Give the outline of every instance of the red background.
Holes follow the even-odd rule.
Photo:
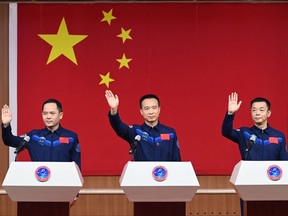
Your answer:
[[[62,102],[64,110],[63,126],[78,133],[81,145],[83,175],[118,175],[127,161],[131,159],[128,153],[129,145],[115,134],[109,124],[107,114],[109,110],[104,94],[107,87],[99,84],[101,79],[99,74],[106,75],[107,71],[115,81],[110,83],[110,89],[120,97],[119,113],[127,124],[137,123],[142,124],[143,120],[139,112],[139,98],[145,93],[156,93],[161,99],[161,123],[174,127],[177,132],[181,148],[182,160],[192,162],[197,175],[230,174],[234,166],[240,159],[237,145],[221,136],[221,124],[227,109],[228,95],[233,91],[238,92],[242,105],[236,116],[235,127],[252,125],[249,110],[250,100],[257,96],[268,97],[272,104],[272,115],[269,120],[272,126],[283,131],[287,136],[287,98],[288,4],[272,3],[108,3],[64,4],[18,3],[18,134],[26,133],[32,129],[44,127],[41,115],[41,104],[48,98],[56,98]],[[38,36],[38,34],[56,34],[63,16],[70,34],[89,36],[74,47],[78,66],[63,55],[46,65],[52,47]],[[113,20],[110,26],[105,22],[100,22],[103,17],[102,10],[107,12],[113,8],[113,15],[118,18]],[[121,39],[117,37],[121,28],[130,29],[132,40],[128,40],[123,44]],[[129,58],[133,59],[129,64],[129,69],[125,67],[119,69],[119,63],[115,60],[122,57],[123,52]]]

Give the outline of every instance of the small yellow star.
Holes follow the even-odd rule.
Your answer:
[[[99,85],[104,84],[109,88],[109,83],[115,81],[114,79],[110,78],[110,72],[107,72],[107,74],[105,76],[101,74],[99,74],[102,80],[101,81],[99,84]]]
[[[40,37],[52,46],[49,57],[46,63],[46,65],[58,58],[59,56],[64,55],[74,63],[77,65],[77,62],[73,47],[81,41],[87,37],[87,35],[73,35],[69,34],[65,20],[64,16],[59,27],[57,34],[38,34],[39,38]]]
[[[104,16],[102,20],[101,21],[101,22],[108,21],[106,22],[110,25],[112,20],[117,18],[112,15],[113,9],[111,9],[108,13],[104,11],[102,11],[102,12]]]
[[[124,53],[122,57],[122,59],[115,59],[120,63],[119,68],[120,69],[125,66],[125,67],[129,69],[129,67],[128,63],[133,60],[131,59],[127,59],[125,53]]]
[[[127,30],[127,31],[123,28],[121,26],[121,34],[120,34],[116,36],[122,38],[123,45],[127,39],[131,39],[132,41],[132,37],[129,35],[131,31],[131,29]]]

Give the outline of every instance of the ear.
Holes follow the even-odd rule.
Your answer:
[[[62,119],[64,114],[63,112],[60,112],[60,119]]]
[[[271,110],[269,110],[268,113],[268,117],[272,116],[271,115]]]
[[[143,117],[143,112],[141,108],[140,111],[140,113]]]

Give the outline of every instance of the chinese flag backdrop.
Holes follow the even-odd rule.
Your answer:
[[[109,124],[107,115],[109,110],[104,94],[106,89],[110,89],[120,97],[119,113],[122,119],[128,124],[136,123],[143,124],[143,119],[139,112],[139,98],[145,93],[156,93],[161,99],[161,110],[160,121],[176,129],[180,144],[183,161],[191,161],[198,175],[230,174],[234,166],[240,159],[237,145],[221,136],[221,124],[227,109],[228,95],[233,91],[238,92],[242,105],[236,116],[235,126],[252,126],[249,109],[250,100],[257,96],[268,97],[272,103],[272,115],[269,120],[271,125],[287,134],[287,68],[288,46],[288,3],[162,3],[18,3],[18,134],[23,134],[34,128],[42,128],[41,106],[44,100],[51,98],[59,99],[63,105],[64,117],[61,122],[62,126],[77,132],[81,143],[82,161],[82,171],[84,175],[119,175],[126,162],[132,158],[128,155],[129,145],[115,134]],[[77,39],[72,46],[68,37]],[[55,41],[59,39],[58,43],[50,44],[47,38]]]

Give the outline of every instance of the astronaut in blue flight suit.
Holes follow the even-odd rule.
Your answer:
[[[111,126],[118,136],[125,140],[129,143],[132,150],[133,150],[134,146],[136,150],[134,151],[132,156],[134,161],[181,161],[180,153],[180,149],[176,132],[173,128],[164,125],[159,122],[160,107],[160,103],[159,98],[155,95],[151,94],[145,95],[140,98],[140,113],[144,118],[144,122],[142,125],[134,124],[131,126],[129,126],[122,121],[119,115],[118,108],[119,104],[119,100],[118,96],[113,94],[111,90],[106,90],[105,96],[110,107],[108,115]],[[139,137],[138,143],[135,143],[135,137]]]
[[[42,108],[42,118],[44,123],[46,127],[42,129],[33,130],[26,134],[30,139],[25,146],[29,153],[30,157],[32,161],[43,161],[66,162],[70,162],[74,161],[79,167],[81,170],[81,165],[80,146],[77,134],[71,131],[64,128],[60,125],[60,121],[63,117],[62,106],[60,102],[54,99],[48,99],[43,103]],[[2,138],[5,145],[17,148],[24,138],[24,136],[13,136],[11,126],[10,124],[12,120],[12,114],[7,104],[5,104],[2,109]]]
[[[245,160],[288,160],[288,155],[286,147],[286,142],[285,135],[281,132],[277,130],[272,128],[268,123],[268,119],[271,114],[270,106],[271,106],[270,102],[264,98],[256,98],[251,101],[251,112],[252,118],[254,122],[254,126],[250,127],[242,127],[238,129],[233,129],[233,122],[235,114],[241,105],[242,101],[238,102],[238,97],[237,93],[232,93],[229,97],[228,107],[228,111],[225,116],[222,126],[222,135],[227,138],[238,144],[242,159]],[[246,151],[247,147],[252,135],[256,135],[256,139],[249,152]]]
[[[271,105],[269,101],[265,98],[258,97],[252,100],[250,104],[252,120],[254,121],[254,125],[251,127],[241,127],[238,129],[233,129],[233,123],[235,114],[241,106],[242,101],[238,101],[238,94],[235,92],[229,95],[228,106],[228,110],[225,116],[222,126],[222,135],[232,141],[238,144],[242,160],[253,160],[257,161],[262,160],[288,160],[288,155],[286,147],[286,142],[285,135],[281,132],[271,127],[268,123],[268,119],[271,114]],[[241,215],[245,214],[244,213],[244,207],[243,200],[241,200]],[[253,139],[253,143],[250,149],[248,145],[253,135],[257,137]]]

